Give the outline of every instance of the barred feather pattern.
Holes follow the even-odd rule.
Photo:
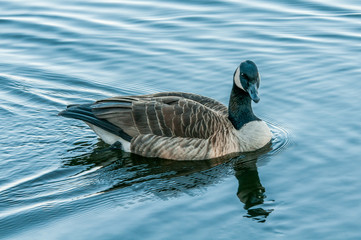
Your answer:
[[[201,96],[193,94],[188,94],[188,98],[184,98],[184,93],[164,93],[162,94],[111,98],[99,101],[92,105],[92,111],[97,118],[104,119],[124,130],[129,135],[133,137],[140,135],[151,134],[166,137],[183,137],[208,139],[218,130],[219,126],[226,124],[232,124],[226,118],[226,107],[212,99],[201,99]]]
[[[227,117],[228,113],[227,107],[213,99],[194,94],[173,92],[167,92],[150,95],[116,97],[98,101],[92,105],[92,111],[97,118],[104,119],[118,127],[132,137],[131,146],[131,152],[148,157],[156,157],[179,160],[184,159],[193,160],[215,158],[233,152],[239,152],[239,140],[232,130],[233,126]]]
[[[131,140],[131,152],[147,157],[156,157],[175,160],[197,160],[210,159],[226,155],[231,153],[240,152],[239,141],[235,135],[226,136],[222,134],[215,134],[208,139],[172,137],[163,137],[150,134],[139,135]]]

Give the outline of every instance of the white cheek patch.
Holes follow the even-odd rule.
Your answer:
[[[240,70],[239,66],[236,70],[235,74],[234,75],[234,82],[236,85],[238,87],[243,90],[244,90],[244,89],[240,81]]]

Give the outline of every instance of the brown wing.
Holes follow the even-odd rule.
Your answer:
[[[169,96],[179,97],[192,100],[201,104],[211,109],[220,113],[221,115],[228,116],[228,109],[226,106],[219,102],[211,98],[191,93],[175,92],[163,92],[155,94],[151,95],[147,95],[150,96],[158,97],[167,96],[171,97]]]
[[[174,136],[207,139],[227,120],[221,111],[217,111],[212,108],[202,104],[201,101],[205,102],[213,106],[217,106],[215,99],[214,102],[198,99],[199,101],[192,100],[189,98],[184,98],[180,92],[179,95],[172,93],[164,93],[162,94],[122,97],[118,97],[102,100],[97,102],[91,106],[94,114],[97,118],[104,119],[121,128],[125,132],[133,137],[142,134],[151,134],[159,136],[173,137]],[[196,98],[197,95],[191,97]],[[166,96],[168,94],[171,96]]]

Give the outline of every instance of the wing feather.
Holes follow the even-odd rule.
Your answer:
[[[91,106],[93,112],[96,117],[106,120],[119,127],[130,136],[135,137],[140,134],[144,135],[148,134],[165,137],[181,137],[190,138],[207,139],[216,132],[221,124],[228,124],[228,119],[225,111],[227,108],[222,104],[212,99],[193,94],[168,92],[150,95],[135,96],[119,97],[115,97],[98,101]]]
[[[223,115],[228,116],[228,108],[224,105],[221,103],[211,98],[192,93],[174,92],[161,92],[163,93],[158,93],[151,95],[146,95],[147,97],[151,96],[156,97],[171,96],[175,97],[179,97],[195,101],[213,110],[218,112]]]

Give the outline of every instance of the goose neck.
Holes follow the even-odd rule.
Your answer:
[[[254,114],[253,112],[251,103],[252,101],[248,94],[244,91],[236,86],[234,83],[233,86],[230,97],[228,112],[229,112],[229,116],[228,117],[231,122],[235,128],[235,129],[239,130],[242,126],[251,121],[258,120],[259,120]]]

